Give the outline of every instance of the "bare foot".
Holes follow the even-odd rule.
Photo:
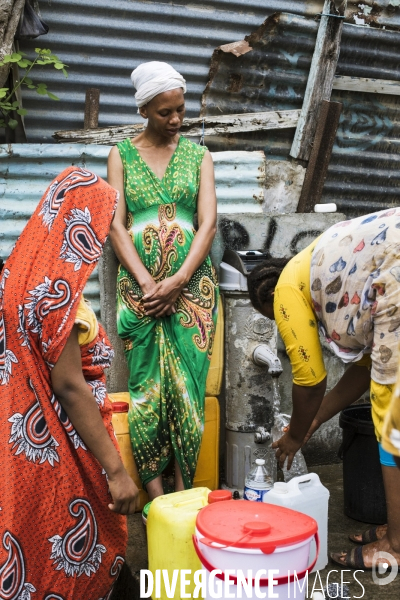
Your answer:
[[[361,533],[354,534],[349,536],[350,540],[355,543],[362,544],[366,544],[378,540],[382,539],[386,534],[387,528],[387,524],[383,525],[380,525],[369,529]]]

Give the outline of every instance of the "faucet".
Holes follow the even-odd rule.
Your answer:
[[[277,355],[273,353],[269,346],[265,344],[260,344],[254,349],[252,357],[254,363],[258,366],[268,366],[268,373],[273,377],[279,377],[283,370],[281,363]],[[254,443],[261,444],[265,443],[271,439],[271,434],[262,426],[258,426],[255,432],[254,439]]]
[[[283,370],[281,363],[277,355],[273,353],[269,346],[265,344],[260,344],[254,349],[252,358],[254,363],[258,366],[268,366],[268,373],[273,377],[279,377]]]

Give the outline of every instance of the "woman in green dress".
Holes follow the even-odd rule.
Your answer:
[[[208,255],[216,232],[216,201],[212,158],[207,149],[180,136],[179,132],[185,113],[184,93],[185,81],[174,69],[165,63],[152,62],[140,65],[131,76],[137,91],[135,96],[141,116],[148,120],[146,130],[133,139],[126,139],[111,150],[108,165],[108,180],[126,202],[119,202],[110,233],[111,241],[120,263],[117,282],[117,327],[124,344],[130,374],[128,385],[131,400],[129,420],[133,450],[140,477],[152,499],[164,493],[161,475],[171,460],[175,461],[175,491],[191,488],[193,482],[204,426],[205,387],[215,329],[218,290],[215,272]],[[199,223],[197,233],[192,226],[195,212]]]

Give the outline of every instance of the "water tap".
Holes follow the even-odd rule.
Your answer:
[[[254,350],[252,358],[254,363],[259,366],[268,366],[268,373],[273,377],[279,377],[282,372],[282,366],[280,361],[277,355],[273,353],[269,346],[265,344],[259,344]]]
[[[254,442],[258,444],[263,444],[267,442],[271,439],[271,434],[262,426],[260,426],[256,428],[254,436]]]

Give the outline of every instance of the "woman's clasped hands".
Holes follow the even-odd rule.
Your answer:
[[[142,301],[145,315],[157,318],[168,316],[176,313],[176,302],[184,286],[184,283],[179,276],[176,274],[157,283],[153,280],[142,287],[143,294]]]

